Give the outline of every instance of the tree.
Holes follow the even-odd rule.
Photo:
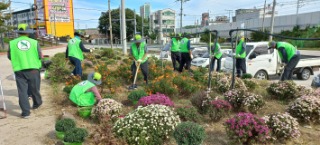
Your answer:
[[[1,45],[4,50],[3,34],[6,32],[10,31],[11,29],[11,27],[6,25],[5,22],[11,18],[11,16],[12,15],[3,13],[5,9],[6,10],[10,5],[10,3],[8,3],[0,2],[0,33]]]
[[[112,11],[111,9],[112,25],[113,37],[121,38],[120,37],[120,27],[119,9],[113,9]],[[101,33],[106,34],[107,30],[109,27],[109,17],[108,13],[102,13],[99,19],[99,24],[98,28],[100,32]],[[134,21],[126,21],[126,24],[127,38],[128,36],[127,40],[130,40],[130,38],[133,38],[134,32]],[[142,27],[141,26],[141,22],[142,20],[140,16],[136,15],[136,19],[137,27],[136,25],[137,32],[141,32]],[[126,15],[126,19],[134,19],[134,11],[130,9],[126,9],[125,11]],[[144,33],[147,34],[148,30],[146,30],[146,28]],[[109,31],[108,32],[109,34]]]
[[[267,41],[269,39],[269,35],[263,33],[256,32],[252,32],[250,35],[251,38],[253,42],[263,41]],[[269,33],[269,30],[265,30],[265,33]],[[258,30],[261,31],[262,32],[262,30]]]
[[[209,43],[210,37],[209,35],[210,31],[209,29],[205,29],[203,34],[201,34],[201,36],[200,41],[203,42]],[[211,33],[211,42],[214,42],[215,38],[216,37],[214,33]]]
[[[184,26],[183,28],[188,29],[197,28],[199,26],[195,25],[186,25],[188,26]]]

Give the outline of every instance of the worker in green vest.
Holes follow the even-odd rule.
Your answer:
[[[32,100],[33,104],[32,109],[36,109],[42,105],[42,98],[40,94],[40,76],[41,60],[42,56],[40,46],[37,40],[32,39],[27,36],[35,32],[30,29],[27,24],[19,24],[17,32],[19,35],[19,37],[9,42],[8,59],[11,60],[12,66],[16,80],[17,87],[18,91],[19,100],[19,104],[22,111],[21,116],[23,118],[30,118],[30,105],[28,97],[28,88],[31,96],[32,96]]]
[[[293,72],[298,63],[300,59],[300,53],[292,44],[285,42],[278,42],[273,41],[269,42],[269,49],[274,49],[278,50],[279,57],[280,57],[283,64],[282,65],[284,68],[284,70],[281,78],[279,79],[282,81],[288,80],[292,80],[292,78]]]
[[[94,50],[92,49],[86,49],[83,44],[81,40],[82,35],[77,32],[74,33],[75,37],[74,38],[69,40],[68,43],[66,51],[66,60],[68,60],[69,59],[72,64],[73,65],[75,66],[74,70],[72,72],[73,75],[80,76],[80,77],[82,76],[82,72],[81,61],[84,59],[83,52],[91,52]]]
[[[241,77],[244,74],[246,74],[246,49],[245,38],[243,37],[241,37],[238,42],[237,46],[236,47],[236,57],[235,55],[236,61],[236,67],[237,77]]]
[[[134,39],[134,41],[131,46],[131,58],[134,60],[132,66],[131,64],[131,68],[133,79],[134,79],[137,70],[137,66],[140,66],[141,70],[143,74],[146,85],[148,85],[148,52],[147,45],[143,39],[142,38],[140,34],[135,34]],[[133,84],[133,85],[128,88],[130,89],[135,89],[137,88],[137,84]]]
[[[210,71],[212,72],[214,68],[215,60],[217,60],[217,65],[216,70],[218,73],[221,69],[221,62],[222,54],[220,45],[217,41],[215,45],[213,44],[215,43],[211,43],[210,46],[211,54],[213,57],[211,59]]]
[[[191,63],[191,62],[193,58],[192,52],[190,48],[190,41],[187,37],[183,37],[185,38],[181,39],[180,44],[181,60],[181,62],[179,68],[179,72],[182,72],[183,70],[184,65],[186,65],[186,67],[185,68],[190,71]]]
[[[171,43],[171,48],[170,46],[171,52],[171,58],[174,70],[174,71],[178,71],[178,69],[176,65],[176,63],[177,61],[180,65],[181,61],[180,45],[181,34],[177,37],[172,37],[171,40],[170,45]]]
[[[70,93],[69,99],[78,106],[92,106],[96,103],[100,101],[102,98],[100,94],[96,85],[100,85],[102,83],[101,80],[101,74],[97,72],[93,72],[95,73],[90,73],[87,78],[88,79],[79,83],[73,87]]]

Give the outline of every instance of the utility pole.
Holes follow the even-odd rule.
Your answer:
[[[263,33],[265,28],[264,27],[265,16],[266,6],[266,0],[265,0],[264,7],[263,17],[262,24],[262,29]]]
[[[126,36],[127,38],[126,33],[126,24],[125,9],[125,0],[121,0],[121,16],[122,14],[121,22],[122,26],[121,24],[122,35],[123,39],[122,38],[123,44],[122,42],[123,46],[123,51],[124,55],[127,55],[127,40]]]
[[[181,7],[180,11],[181,9],[180,14],[180,34],[182,31],[182,25],[183,27],[182,23],[183,9],[183,2],[191,1],[189,0],[176,0],[176,2],[179,1],[181,2]]]
[[[121,16],[122,18],[121,11],[121,4],[119,7],[119,11],[120,17],[119,15],[120,21],[120,27],[122,27],[122,20]],[[122,30],[120,33],[120,44],[122,44],[123,37],[122,34]]]
[[[11,4],[11,0],[9,0],[9,4],[10,4],[9,8],[9,12],[11,17],[10,18],[10,25],[13,26],[13,20],[12,15]]]
[[[110,38],[111,50],[113,47],[113,42],[112,27],[112,22],[111,18],[112,20],[111,15],[110,4],[110,0],[108,0],[108,4],[109,18],[109,24]]]
[[[136,13],[134,8],[134,34],[136,34],[137,33],[136,28]]]
[[[276,4],[276,0],[273,0],[273,5],[272,12],[271,23],[270,34],[274,34],[273,33],[274,22],[275,8]],[[272,41],[272,37],[273,39],[272,35],[269,36],[269,41]]]
[[[302,0],[301,0],[297,0],[297,4],[296,17],[296,26],[300,25],[298,24],[299,18],[298,13],[299,15],[299,9],[301,6],[300,5],[300,1],[302,2]]]
[[[231,19],[231,12],[234,10],[224,10],[229,12],[229,23],[232,22]]]

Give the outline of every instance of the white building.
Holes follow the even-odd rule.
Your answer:
[[[175,33],[175,11],[171,9],[162,9],[164,10],[159,10],[155,12],[150,15],[150,29],[155,32],[159,32],[159,42],[162,40],[166,40],[163,38],[170,35],[170,33]]]
[[[182,33],[183,32],[191,33],[204,31],[206,29],[215,30],[219,31],[219,36],[225,38],[229,37],[229,32],[231,29],[235,29],[240,28],[244,23],[244,28],[245,28],[256,30],[261,30],[263,25],[265,28],[270,30],[271,18],[272,17],[266,17],[264,23],[262,18],[246,19],[242,20],[238,20],[235,22],[223,24],[212,25],[200,28],[188,29],[182,29]],[[293,15],[277,16],[275,17],[274,26],[274,33],[280,33],[281,31],[288,30],[292,30],[294,26],[299,25],[301,29],[307,26],[318,26],[320,23],[320,11],[316,11],[318,12],[314,12],[299,14],[298,17],[294,14]],[[247,35],[250,36],[250,32],[248,32]]]

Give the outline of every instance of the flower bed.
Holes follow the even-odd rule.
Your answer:
[[[272,83],[268,88],[267,86],[267,91],[271,96],[273,98],[280,100],[284,100],[284,101],[298,98],[304,95],[307,95],[311,93],[311,91],[302,86],[298,86],[292,81],[281,81],[283,82]]]
[[[292,116],[298,119],[299,122],[306,123],[312,123],[310,122],[320,123],[320,97],[318,96],[304,96],[297,99],[292,103],[289,106],[287,110],[290,114]]]
[[[269,137],[269,129],[264,120],[250,113],[240,113],[233,117],[233,118],[229,119],[225,122],[225,126],[227,134],[232,143],[238,144],[240,143],[244,144],[259,143],[257,144],[266,143]]]
[[[248,111],[250,112],[255,113],[263,107],[265,103],[263,99],[262,100],[262,96],[246,92],[245,94],[244,90],[233,90],[226,92],[224,95],[226,100],[233,106],[235,110],[240,111]]]
[[[211,106],[209,113],[209,115],[212,121],[218,121],[223,117],[227,115],[232,110],[232,106],[231,105],[228,101],[222,100],[215,100],[210,102]]]
[[[104,121],[104,119],[109,118],[111,118],[113,121],[117,119],[119,115],[121,110],[122,110],[122,104],[112,99],[101,99],[97,105],[93,107],[91,115],[92,115],[92,117],[100,119],[100,121]]]
[[[284,139],[296,138],[300,136],[299,125],[296,118],[294,118],[287,113],[282,114],[278,113],[274,114],[272,114],[264,117],[264,119],[266,122],[271,131],[271,135],[275,140]]]
[[[156,104],[172,107],[174,106],[174,104],[170,99],[170,98],[163,94],[157,93],[156,94],[152,94],[152,95],[140,98],[140,100],[139,100],[137,105],[140,106],[147,106],[152,104]]]
[[[140,106],[135,110],[123,118],[119,119],[114,125],[113,130],[116,135],[117,136],[126,140],[128,144],[144,144],[148,145],[155,144],[163,144],[164,140],[169,138],[170,134],[174,131],[174,129],[180,122],[178,115],[174,112],[172,108],[166,106],[160,105],[148,105],[150,106],[142,107]]]

